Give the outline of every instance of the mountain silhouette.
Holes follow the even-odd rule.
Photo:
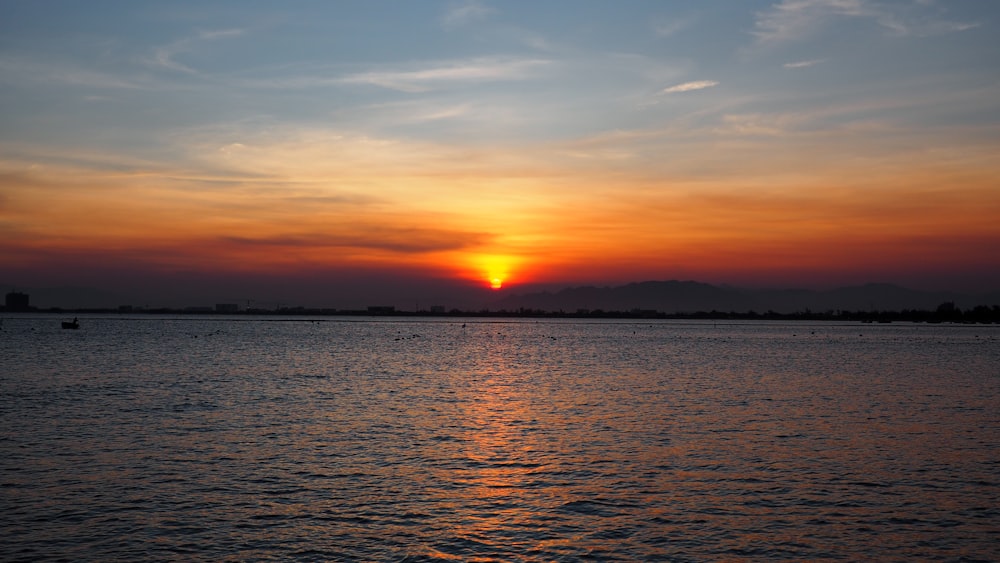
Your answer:
[[[710,310],[745,310],[756,305],[751,297],[736,290],[690,281],[647,281],[616,287],[583,287],[569,288],[553,293],[545,292],[522,295],[513,295],[494,304],[493,308],[506,309],[530,309],[550,311],[603,310],[607,311],[652,310],[667,312]]]
[[[788,313],[809,311],[819,312],[843,310],[848,311],[877,311],[932,310],[943,302],[953,302],[960,307],[1000,303],[1000,293],[979,296],[948,292],[918,291],[891,284],[874,283],[822,291],[803,289],[746,289],[716,286],[699,282],[671,280],[639,282],[613,287],[574,287],[555,292],[543,292],[509,296],[493,304],[491,308],[498,310],[515,310],[523,309],[572,312],[580,310],[628,311],[649,310],[667,313],[688,313],[713,311],[742,313],[750,311]]]

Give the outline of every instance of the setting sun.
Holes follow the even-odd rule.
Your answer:
[[[485,281],[491,289],[498,290],[511,280],[513,272],[519,260],[513,256],[505,255],[479,255],[471,259],[471,269],[470,273],[474,278]]]

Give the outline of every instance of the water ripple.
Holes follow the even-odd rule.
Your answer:
[[[82,330],[61,332],[44,314],[5,319],[0,360],[0,560],[421,561],[992,560],[1000,537],[1000,379],[997,328],[900,325],[866,327],[822,323],[810,328],[825,338],[796,339],[803,327],[769,323],[486,322],[330,320],[312,323],[216,318],[82,318]]]

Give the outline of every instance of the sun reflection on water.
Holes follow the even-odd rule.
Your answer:
[[[484,337],[485,343],[479,363],[480,371],[470,377],[463,406],[463,453],[468,470],[457,490],[463,504],[479,507],[474,517],[465,520],[455,532],[461,536],[479,542],[513,541],[514,531],[529,528],[538,517],[538,506],[552,502],[540,497],[538,484],[545,471],[544,448],[539,439],[542,432],[533,406],[535,398],[527,396],[523,379],[532,376],[517,368],[516,350],[512,349],[503,330],[491,330]],[[524,533],[515,535],[522,541],[527,537]]]

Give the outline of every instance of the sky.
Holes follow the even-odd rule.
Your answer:
[[[825,288],[884,281],[914,288],[985,292],[1000,288],[1000,3],[980,0],[538,0],[171,1],[10,1],[0,3],[0,283],[26,287],[86,286],[149,302],[252,300],[316,306],[441,304],[531,289],[678,279],[737,286]]]

